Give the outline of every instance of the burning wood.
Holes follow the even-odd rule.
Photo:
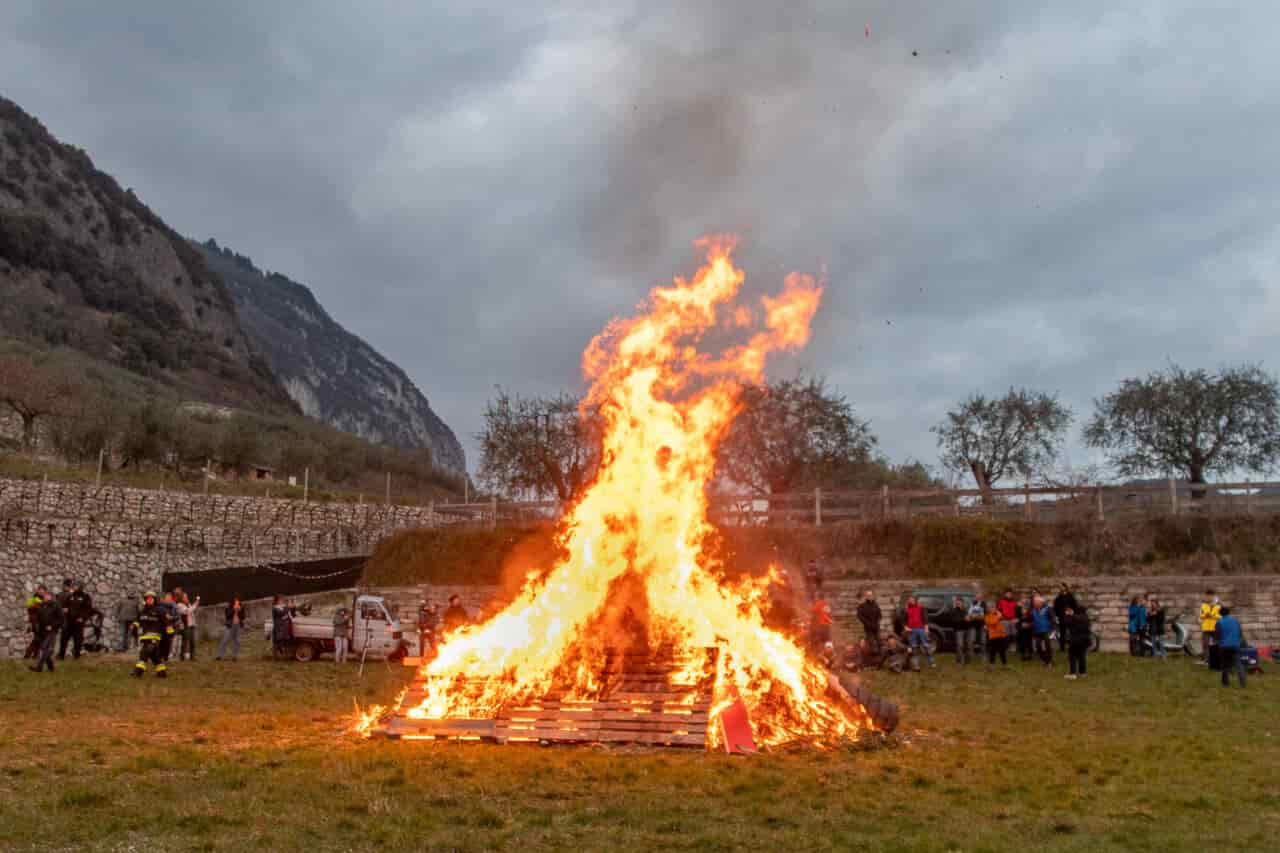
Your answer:
[[[653,290],[641,314],[613,321],[589,346],[582,362],[592,388],[584,403],[604,420],[603,450],[598,475],[560,520],[560,562],[530,574],[513,602],[486,622],[451,633],[402,702],[387,732],[407,736],[491,737],[500,740],[606,740],[619,731],[634,741],[696,745],[721,743],[720,712],[740,700],[760,746],[800,740],[821,744],[874,727],[859,705],[833,699],[826,674],[792,638],[766,627],[763,615],[770,578],[729,584],[705,544],[714,533],[706,519],[706,487],[715,472],[716,449],[737,411],[741,382],[760,382],[768,354],[804,346],[822,291],[812,278],[792,273],[777,297],[764,296],[754,308],[736,302],[745,274],[731,263],[732,238],[701,240],[708,261],[691,279]],[[712,352],[698,348],[710,334],[746,336],[746,341]]]

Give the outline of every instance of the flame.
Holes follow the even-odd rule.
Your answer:
[[[599,409],[605,423],[602,460],[596,478],[560,521],[556,539],[564,557],[545,571],[531,573],[513,602],[483,623],[447,635],[435,658],[421,668],[426,697],[406,715],[421,718],[493,716],[506,704],[536,700],[552,689],[567,690],[566,700],[589,700],[600,695],[605,650],[640,638],[649,648],[672,647],[687,666],[670,681],[693,686],[704,676],[701,649],[718,646],[715,710],[740,697],[748,705],[759,744],[854,735],[870,721],[829,698],[827,675],[791,638],[765,627],[762,611],[771,577],[729,585],[703,545],[714,532],[706,519],[706,488],[715,470],[717,446],[738,410],[742,382],[760,382],[769,353],[803,347],[823,291],[812,277],[792,273],[778,296],[764,297],[756,311],[735,303],[746,276],[732,261],[735,238],[717,235],[697,242],[707,261],[692,278],[654,289],[636,317],[614,320],[587,346],[582,367],[592,387],[583,405]],[[698,348],[706,334],[754,327],[746,342],[711,353]]]

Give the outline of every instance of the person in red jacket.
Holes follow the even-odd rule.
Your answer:
[[[812,646],[820,652],[831,639],[832,624],[833,620],[829,604],[823,596],[819,595],[812,605],[811,612],[811,624],[810,629]]]
[[[996,603],[996,609],[999,613],[1001,619],[1004,623],[1004,635],[1006,640],[1014,635],[1016,628],[1015,623],[1018,613],[1018,604],[1014,596],[1013,588],[1007,588],[1000,599]]]
[[[906,626],[909,632],[909,646],[913,655],[919,654],[917,648],[923,651],[931,668],[935,663],[928,640],[926,619],[923,607],[914,596],[908,598],[905,614]]]

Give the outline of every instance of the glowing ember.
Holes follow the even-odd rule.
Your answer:
[[[763,298],[755,311],[735,302],[745,276],[732,262],[733,238],[715,237],[698,242],[708,261],[690,281],[677,278],[672,286],[654,289],[640,315],[613,321],[588,347],[582,364],[592,387],[584,405],[599,407],[605,426],[600,473],[560,521],[558,541],[564,555],[557,565],[530,575],[514,601],[488,621],[447,636],[435,659],[424,666],[425,697],[406,714],[411,718],[492,718],[504,706],[537,699],[555,688],[568,701],[590,701],[601,696],[606,648],[672,648],[675,659],[695,662],[669,679],[673,685],[697,683],[703,677],[701,649],[719,646],[713,714],[741,697],[749,710],[758,744],[774,744],[801,738],[816,741],[857,734],[870,720],[829,699],[827,674],[788,637],[765,627],[762,614],[770,578],[729,585],[703,546],[714,533],[706,519],[706,488],[715,468],[717,446],[736,413],[742,381],[761,381],[767,354],[805,345],[822,290],[810,276],[788,275],[781,295]],[[697,348],[709,332],[729,333],[750,330],[747,342],[712,353]]]

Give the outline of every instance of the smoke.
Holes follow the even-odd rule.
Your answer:
[[[965,63],[982,37],[980,14],[929,15],[887,2],[854,3],[811,0],[782,4],[760,0],[699,0],[656,11],[649,5],[625,32],[625,48],[618,63],[597,85],[609,94],[603,107],[611,118],[603,174],[589,193],[582,220],[590,253],[604,271],[631,276],[658,277],[687,259],[689,243],[701,233],[729,231],[743,235],[749,263],[754,246],[771,246],[763,261],[780,269],[806,264],[815,269],[832,258],[834,243],[845,242],[860,251],[875,241],[851,219],[862,205],[874,219],[874,197],[884,189],[883,176],[870,175],[896,156],[878,149],[932,75]]]

